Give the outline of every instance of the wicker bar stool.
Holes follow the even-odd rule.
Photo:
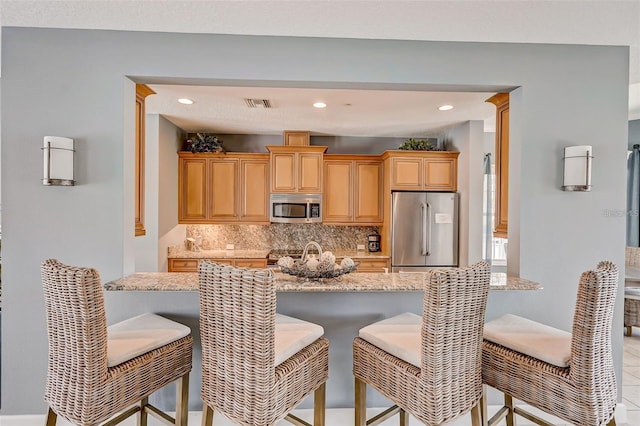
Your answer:
[[[481,362],[481,346],[487,296],[490,283],[490,268],[488,264],[481,262],[466,268],[431,271],[426,274],[422,316],[406,313],[370,325],[361,329],[353,344],[353,370],[355,378],[355,426],[376,425],[399,412],[401,426],[409,426],[408,412],[425,424],[432,426],[448,423],[470,411],[473,426],[479,426],[481,422],[480,403],[482,393]],[[397,404],[367,421],[366,416],[366,385],[371,386]]]
[[[238,268],[209,261],[201,261],[199,266],[200,318],[202,349],[202,383],[201,394],[203,402],[202,426],[212,425],[214,410],[218,410],[234,422],[247,426],[270,426],[284,418],[297,426],[310,424],[288,413],[309,394],[314,393],[314,426],[324,426],[325,406],[325,384],[328,378],[328,340],[322,337],[324,331],[321,326],[276,313],[275,277],[271,269]]]
[[[484,333],[482,374],[484,383],[504,393],[505,405],[489,420],[486,414],[486,397],[483,404],[483,421],[485,425],[497,425],[505,416],[508,425],[514,425],[516,413],[539,425],[548,426],[552,424],[514,405],[514,398],[578,426],[588,426],[615,425],[614,413],[617,399],[617,389],[611,350],[611,330],[618,278],[617,268],[613,263],[605,261],[599,263],[595,270],[582,273],[579,284],[571,334],[515,315],[506,315],[485,324]]]
[[[138,412],[138,425],[146,426],[148,413],[167,423],[182,426],[187,425],[188,381],[192,363],[192,336],[188,327],[157,315],[145,314],[107,327],[103,295],[99,274],[95,269],[67,266],[53,259],[42,262],[41,271],[46,309],[49,355],[45,399],[49,406],[46,425],[54,426],[58,415],[76,425],[93,425],[106,421],[105,425],[113,425]],[[177,406],[175,419],[148,403],[149,394],[177,380]]]
[[[627,287],[625,283],[624,314],[624,324],[625,325],[628,337],[632,335],[632,327],[640,327],[640,287]],[[631,247],[627,246],[625,252],[625,266],[635,268],[640,268],[640,247]]]

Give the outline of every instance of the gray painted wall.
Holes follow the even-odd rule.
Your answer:
[[[510,311],[565,329],[570,329],[579,273],[606,258],[623,266],[625,218],[605,217],[602,209],[625,209],[625,162],[627,141],[628,49],[624,47],[435,42],[240,36],[16,28],[2,27],[2,125],[3,274],[2,369],[2,414],[44,413],[45,407],[41,399],[46,371],[47,346],[39,267],[42,260],[52,256],[70,264],[95,266],[107,281],[133,270],[133,125],[134,88],[128,76],[139,82],[183,81],[281,86],[431,90],[476,88],[487,91],[519,86],[511,105],[511,189],[518,192],[510,219],[510,245],[518,244],[520,275],[544,284],[540,292],[492,292],[489,297],[487,319]],[[110,323],[149,309],[184,319],[189,325],[197,322],[195,296],[160,293],[152,295],[110,293],[106,299]],[[77,186],[68,189],[41,186],[41,137],[49,134],[71,137],[77,140]],[[586,143],[594,146],[593,192],[567,193],[560,191],[563,146]],[[391,314],[393,310],[416,309],[406,297],[387,296],[379,315]],[[316,294],[282,296],[281,309],[287,313],[300,298],[309,304],[326,299]],[[351,406],[351,388],[335,388],[330,406]],[[618,375],[621,379],[622,332],[615,332],[613,341]],[[613,327],[622,331],[622,287]],[[198,406],[198,375],[192,378],[191,407]],[[327,317],[343,318],[331,303],[324,304]],[[344,364],[331,373],[334,377],[350,376]],[[350,301],[372,302],[367,295],[352,294]],[[350,321],[350,327],[366,320],[365,316]],[[343,346],[344,357],[351,351]]]
[[[445,133],[444,139],[451,150],[460,152],[458,159],[458,191],[460,195],[459,204],[459,266],[466,266],[482,260],[483,192],[483,161],[484,157],[483,146],[484,141],[483,122],[474,120],[455,127]]]
[[[634,144],[640,144],[640,119],[636,120],[629,121],[629,138],[628,149],[632,149]]]

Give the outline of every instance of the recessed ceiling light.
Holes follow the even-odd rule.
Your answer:
[[[443,105],[437,108],[441,111],[445,111],[452,110],[454,107],[451,105],[450,105],[446,104],[448,105]]]
[[[326,103],[322,102],[316,102],[312,105],[316,108],[324,108],[328,105]]]
[[[179,101],[178,102],[182,104],[189,105],[193,104],[194,102],[193,100],[186,98],[181,98],[177,100]]]

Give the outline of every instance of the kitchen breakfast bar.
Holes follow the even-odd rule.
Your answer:
[[[328,408],[353,407],[352,343],[360,328],[377,321],[405,312],[421,314],[424,273],[353,273],[345,275],[338,279],[327,279],[319,281],[306,281],[275,271],[275,285],[277,293],[277,312],[313,322],[322,326],[330,343],[329,356],[329,379],[327,383],[326,404]],[[200,361],[198,279],[198,273],[174,273],[151,272],[133,274],[104,284],[107,310],[112,306],[118,306],[121,313],[124,308],[136,312],[153,311],[190,326],[194,337],[194,360],[190,383],[189,410],[201,410],[200,394],[201,368]],[[493,273],[490,291],[495,292],[512,292],[543,289],[538,283],[500,273]],[[170,406],[174,402],[173,390],[166,389],[156,394],[157,404]],[[367,398],[370,406],[382,407],[389,403],[385,398],[369,389]],[[307,398],[299,408],[311,408],[312,398]]]

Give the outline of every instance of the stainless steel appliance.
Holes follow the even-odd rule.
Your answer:
[[[371,252],[379,252],[381,249],[380,245],[381,239],[381,237],[377,231],[372,234],[368,235],[368,251]]]
[[[458,267],[458,203],[459,195],[455,193],[421,192],[392,192],[392,224],[391,259],[393,272],[426,270],[435,267]]]
[[[320,223],[322,220],[322,211],[321,204],[322,196],[319,194],[272,194],[270,200],[270,221],[278,223]]]

